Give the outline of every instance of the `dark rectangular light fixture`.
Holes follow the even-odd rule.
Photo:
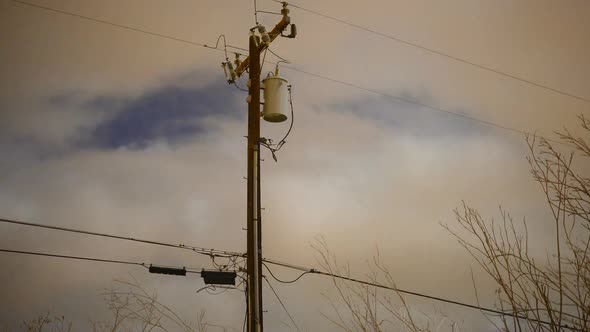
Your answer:
[[[235,285],[235,279],[238,274],[234,271],[212,271],[202,270],[201,275],[204,280],[205,284],[228,285]]]
[[[162,274],[173,275],[186,276],[186,268],[175,268],[171,267],[155,266],[150,264],[149,268],[149,272],[152,273]]]

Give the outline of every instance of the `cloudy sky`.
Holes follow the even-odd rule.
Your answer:
[[[475,299],[469,272],[474,263],[439,224],[453,225],[453,210],[463,199],[489,217],[497,216],[500,204],[518,218],[527,216],[538,251],[543,252],[545,239],[553,234],[545,227],[547,215],[540,190],[529,176],[526,159],[527,148],[523,136],[503,127],[555,137],[552,132],[565,126],[575,131],[576,116],[590,109],[590,71],[590,3],[582,0],[553,1],[545,0],[418,0],[322,1],[298,0],[299,5],[581,98],[573,97],[486,70],[293,8],[290,16],[300,32],[296,39],[277,39],[271,49],[292,63],[281,72],[292,84],[295,118],[293,131],[276,164],[268,154],[263,156],[264,256],[304,266],[318,266],[311,242],[323,235],[339,259],[350,262],[354,276],[363,278],[365,262],[378,248],[401,288],[472,303]],[[246,93],[226,84],[222,70],[223,52],[96,22],[8,0],[0,1],[0,217],[239,252],[245,251]],[[232,291],[216,296],[196,291],[204,285],[198,276],[176,277],[154,275],[136,267],[4,254],[0,255],[0,324],[10,327],[47,312],[71,319],[83,331],[88,321],[108,318],[101,292],[114,286],[113,280],[133,277],[188,319],[204,308],[210,322],[240,330],[244,311],[243,293]],[[247,48],[248,31],[254,24],[252,1],[240,0],[31,0],[34,4],[211,46],[224,33],[230,45]],[[107,258],[178,266],[211,267],[211,260],[184,251],[4,224],[0,228],[0,248]],[[334,295],[329,281],[311,275],[294,284],[275,286],[302,331],[338,331],[321,313],[331,315],[330,306],[323,294]],[[410,299],[411,304],[427,312],[443,312],[468,330],[489,328],[479,313]],[[287,331],[288,318],[272,294],[265,288],[266,330]],[[262,124],[262,136],[279,139],[289,126],[285,124]],[[460,116],[398,101],[385,95],[396,96],[456,113]],[[261,10],[278,11],[280,5],[270,0],[258,0]],[[260,22],[270,28],[278,20],[277,16],[260,14]],[[481,292],[491,292],[490,284],[481,276]],[[276,268],[286,280],[297,273]],[[340,81],[380,93],[374,93],[334,81]],[[486,306],[493,306],[493,299],[484,296]],[[469,118],[497,124],[492,126]],[[278,60],[269,53],[266,60]]]

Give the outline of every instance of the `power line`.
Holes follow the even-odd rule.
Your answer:
[[[157,241],[136,238],[104,233],[90,231],[65,227],[34,223],[11,219],[0,218],[0,222],[19,225],[42,228],[60,231],[76,233],[88,235],[108,238],[129,241],[174,248],[189,250],[194,252],[212,257],[226,257],[245,256],[241,253],[233,252],[192,246],[188,246],[183,244],[175,244]]]
[[[281,283],[288,284],[294,283],[295,282],[302,278],[305,275],[311,273],[310,271],[305,271],[299,275],[299,276],[292,280],[287,281],[279,279],[279,278],[275,276],[271,269],[264,263],[263,264],[264,266],[268,271],[272,277],[272,278]]]
[[[14,2],[24,5],[53,12],[75,17],[91,21],[98,23],[109,25],[116,27],[134,31],[154,36],[168,39],[184,43],[204,47],[208,47],[204,44],[203,44],[180,38],[149,31],[125,25],[115,23],[108,21],[103,20],[74,13],[53,8],[40,5],[18,0],[11,0]],[[214,49],[216,48],[209,47],[208,48]]]
[[[128,265],[142,266],[148,269],[150,268],[151,264],[127,261],[116,260],[99,258],[79,256],[64,255],[58,254],[54,254],[43,252],[24,251],[18,250],[4,249],[0,249],[0,252],[40,256],[69,259],[89,261],[105,263],[110,263]],[[186,269],[186,273],[200,273],[200,271],[193,269]]]
[[[359,85],[336,79],[323,75],[287,66],[281,66],[283,68],[318,78],[336,83],[368,92],[387,98],[403,102],[407,104],[412,104],[436,111],[445,113],[465,119],[475,122],[478,122],[489,126],[519,134],[526,135],[525,131],[517,129],[486,120],[484,120],[471,116],[439,107],[427,104],[414,100],[397,96],[379,91],[374,89],[366,88]],[[554,143],[563,144],[565,143],[553,139],[545,138],[546,140]]]
[[[288,63],[290,63],[290,61],[289,61],[276,53],[277,52],[272,51],[272,48],[271,50],[269,46],[267,49],[271,54],[272,54],[283,62]]]
[[[31,3],[19,0],[12,0],[13,2],[43,10],[66,15],[98,23],[141,33],[174,41],[195,46],[203,47],[209,49],[219,51],[225,51],[216,47],[218,46],[213,47],[206,44],[193,41],[173,36],[167,35],[130,26],[116,23],[83,15],[71,12]],[[247,49],[227,44],[227,47],[243,51],[247,51]],[[237,54],[244,55],[241,52]]]
[[[292,67],[282,66],[284,68],[310,76],[322,79],[375,94],[384,97],[423,107],[436,111],[445,113],[483,124],[519,134],[524,135],[527,133],[521,130],[506,126],[490,121],[484,120],[457,112],[452,111],[439,107],[423,103],[418,101],[389,94],[373,89],[363,87],[359,85],[352,83],[336,79],[320,74],[315,73]],[[207,49],[219,51],[223,52],[224,50],[204,44],[141,29],[94,18],[78,14],[39,5],[33,4],[18,0],[11,0],[14,2],[33,7],[67,15],[80,18],[91,21],[134,31],[193,45],[203,47]],[[552,139],[544,138],[548,141],[555,143],[564,145],[565,143]],[[241,50],[246,50],[243,48],[236,47],[228,44],[227,47],[229,47]],[[269,61],[267,63],[278,64]],[[236,54],[245,55],[240,53]]]
[[[12,253],[32,255],[41,256],[61,258],[81,260],[100,262],[109,263],[113,263],[129,265],[136,265],[144,267],[148,266],[144,263],[125,261],[107,259],[93,258],[89,257],[75,256],[55,254],[40,252],[23,251],[6,249],[0,249],[0,252]]]
[[[283,302],[275,290],[272,285],[268,280],[269,279],[265,278],[264,279],[267,283],[277,299],[295,327],[297,331],[301,332],[295,321],[290,313],[287,309]]]
[[[300,270],[305,272],[292,283],[296,281],[307,273],[323,275],[372,286],[391,290],[407,294],[489,312],[505,316],[509,316],[519,319],[530,319],[525,317],[455,301],[386,286],[361,280],[312,269],[308,269],[265,259],[263,261],[273,264]],[[228,257],[243,256],[243,254],[220,251],[210,249],[152,241],[101,233],[23,222],[5,219],[0,219],[3,222],[53,229],[58,230],[139,242],[191,250],[201,254]],[[334,79],[321,75],[294,68],[284,67],[299,72],[380,95],[413,104],[462,117],[470,120],[479,122],[506,130],[524,134],[522,131],[465,115],[415,101],[383,93],[376,90],[366,88],[350,83]],[[119,24],[39,5],[17,0],[12,1],[33,7],[80,18],[95,22],[109,25],[142,33],[219,51],[225,51],[207,45],[179,38]],[[338,19],[295,5],[292,6],[309,12],[374,33],[381,34],[386,37],[417,47],[487,70],[503,75],[562,94],[585,101],[590,102],[589,100],[529,81],[458,58],[405,41]],[[29,254],[66,258],[92,260],[97,261],[146,266],[142,263],[115,261],[80,257],[18,251],[0,250],[6,252]],[[554,325],[553,323],[535,320],[540,323]],[[559,325],[559,327],[578,330],[574,328]],[[244,49],[228,45],[237,49]]]
[[[535,319],[511,313],[479,306],[457,301],[447,299],[426,294],[402,289],[396,287],[392,287],[376,283],[327,272],[322,271],[311,268],[302,267],[274,260],[263,258],[263,262],[292,269],[306,272],[298,277],[297,280],[307,273],[308,274],[315,274],[334,278],[379,288],[394,291],[400,293],[414,296],[436,301],[455,305],[465,307],[503,316],[508,316],[513,318],[526,320],[551,326],[567,329],[574,331],[581,331],[583,330],[565,325],[561,325],[547,321]]]
[[[291,3],[289,3],[290,6],[321,17],[330,20],[367,32],[407,45],[459,62],[490,72],[516,80],[540,88],[565,96],[589,103],[590,103],[590,99],[583,97],[539,83],[511,74],[467,60],[431,48],[388,34],[341,19]],[[281,4],[283,1],[276,0],[272,0]]]
[[[521,319],[531,320],[532,319],[510,313],[478,306],[434,296],[383,285],[362,280],[305,267],[266,258],[262,258],[262,262],[304,272],[293,281],[284,281],[276,277],[265,263],[265,266],[275,280],[285,283],[293,283],[297,281],[306,274],[314,274],[321,275],[385,289],[441,302],[457,305],[495,314]],[[234,257],[239,256],[243,258],[244,254],[190,246],[173,244],[109,234],[92,232],[76,229],[32,223],[15,220],[0,218],[0,222],[36,227],[103,237],[132,241],[169,247],[191,250],[200,254],[216,257]],[[34,252],[0,249],[0,252],[6,252],[44,256],[84,260],[133,265],[137,265],[148,267],[145,263],[129,262],[77,256],[71,256]],[[557,326],[556,324],[540,320],[533,320],[533,321],[548,325]],[[559,325],[562,328],[566,328],[577,331],[582,331],[573,327]],[[195,270],[190,273],[198,273]]]

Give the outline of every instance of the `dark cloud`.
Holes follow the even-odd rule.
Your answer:
[[[104,96],[93,99],[89,104],[93,110],[102,110],[110,108],[117,108],[113,115],[89,130],[84,136],[82,145],[107,149],[115,149],[123,147],[135,149],[140,149],[158,141],[165,141],[169,143],[177,143],[189,138],[213,130],[215,126],[205,122],[211,119],[218,121],[229,118],[238,118],[244,115],[243,105],[239,104],[239,95],[228,87],[217,84],[199,88],[171,85],[162,87],[148,92],[138,97],[128,100]]]
[[[351,99],[329,104],[328,109],[332,111],[343,112],[349,112],[361,118],[372,120],[383,126],[391,127],[413,137],[434,138],[453,136],[465,137],[470,136],[485,136],[495,133],[494,128],[485,124],[468,118],[470,113],[460,108],[452,109],[453,113],[434,110],[430,108],[406,103],[399,100],[393,100],[386,97],[367,97],[358,99]],[[401,92],[402,98],[426,105],[436,105],[440,102],[435,100],[427,94],[418,95],[405,92]]]
[[[33,164],[47,160],[57,159],[86,150],[106,150],[122,148],[133,149],[141,149],[158,142],[177,145],[197,136],[217,131],[224,121],[240,119],[245,116],[245,94],[220,82],[212,83],[206,85],[195,83],[195,79],[201,76],[193,71],[186,71],[182,74],[176,75],[164,84],[141,93],[131,92],[126,93],[93,95],[81,89],[63,91],[40,98],[21,110],[1,113],[0,152],[7,156],[0,163],[0,171],[5,174],[9,169],[25,164]]]

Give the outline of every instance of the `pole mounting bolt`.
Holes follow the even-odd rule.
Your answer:
[[[258,28],[258,32],[260,33],[262,40],[263,43],[267,45],[270,44],[270,37],[266,31],[266,29],[263,25],[259,25]]]
[[[281,14],[284,14],[282,15],[287,16],[290,12],[291,11],[287,8],[288,4],[285,0],[283,3],[282,1],[283,8],[281,10]]]

